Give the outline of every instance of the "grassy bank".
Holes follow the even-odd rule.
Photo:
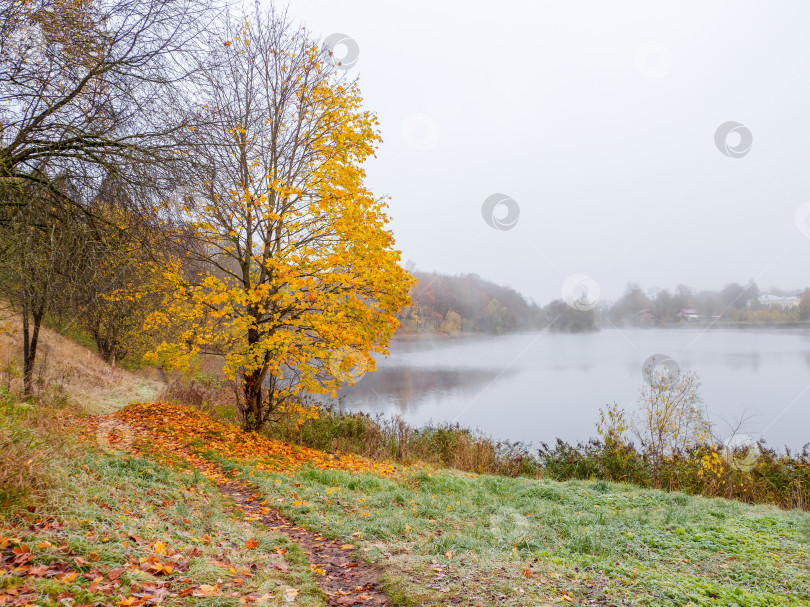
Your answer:
[[[77,441],[44,491],[20,500],[4,510],[0,521],[0,596],[6,604],[89,604],[144,605],[325,604],[302,551],[277,533],[242,518],[208,479],[171,451],[183,445],[230,470],[259,489],[261,498],[296,522],[359,549],[361,556],[380,567],[387,592],[395,605],[490,605],[521,606],[530,604],[799,606],[810,603],[810,515],[804,512],[644,489],[624,483],[517,478],[444,470],[423,464],[392,466],[344,454],[330,454],[254,435],[192,409],[166,404],[128,406],[107,421],[122,431],[123,445],[148,455],[136,456],[114,450],[96,434],[90,420],[81,421],[87,441]]]
[[[732,501],[645,490],[625,484],[573,481],[564,483],[466,474],[450,471],[411,470],[392,478],[330,470],[304,469],[294,474],[261,473],[242,463],[240,473],[260,486],[267,500],[289,516],[310,527],[359,545],[370,560],[386,568],[390,592],[404,605],[444,605],[458,600],[465,605],[524,605],[558,601],[607,605],[807,605],[810,601],[810,516],[800,511],[785,512],[766,506],[752,507]]]
[[[280,534],[248,523],[220,494],[216,487],[204,476],[178,464],[170,467],[120,452],[103,452],[90,442],[71,445],[71,454],[59,458],[59,471],[49,474],[46,491],[44,482],[37,482],[27,496],[16,492],[15,499],[0,509],[0,605],[199,605],[286,604],[288,598],[301,605],[325,605],[324,598],[313,582],[313,575],[300,548]],[[34,432],[25,415],[16,415],[13,422],[4,417],[7,428],[14,424],[19,435]],[[51,439],[39,437],[40,447]]]
[[[293,419],[281,419],[266,431],[275,438],[325,451],[338,451],[402,463],[422,462],[463,471],[516,477],[547,478],[558,480],[600,480],[632,483],[641,487],[684,492],[693,495],[734,499],[749,503],[773,504],[783,508],[810,508],[810,451],[807,446],[800,452],[778,452],[762,442],[749,448],[739,447],[730,453],[721,444],[701,444],[675,451],[663,460],[656,476],[651,458],[631,445],[609,444],[595,439],[574,445],[561,441],[535,449],[522,442],[497,441],[481,433],[452,424],[435,424],[416,429],[397,417],[340,412],[334,409],[324,409],[318,418],[308,419],[302,424]]]

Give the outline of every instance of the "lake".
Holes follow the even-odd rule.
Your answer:
[[[702,383],[701,394],[711,420],[717,423],[721,435],[728,436],[724,420],[735,421],[743,412],[751,418],[742,431],[756,439],[764,437],[770,446],[798,448],[810,441],[810,332],[803,330],[695,328],[667,329],[606,329],[592,334],[559,334],[543,332],[498,336],[443,339],[394,340],[390,357],[377,360],[377,371],[363,375],[356,384],[340,391],[342,409],[372,413],[398,414],[415,427],[433,422],[452,422],[478,429],[498,439],[552,442],[558,437],[573,442],[595,436],[600,407],[614,400],[627,409],[633,408],[642,380],[642,366],[649,356],[660,352],[674,358],[683,370],[696,371]]]

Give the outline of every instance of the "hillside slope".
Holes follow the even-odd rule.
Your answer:
[[[130,402],[153,400],[165,385],[155,370],[134,373],[105,363],[99,356],[89,349],[44,326],[40,334],[37,359],[33,378],[39,389],[66,396],[88,414],[104,414],[114,412]],[[10,330],[0,331],[0,384],[7,388],[13,396],[22,392],[22,343],[21,320],[13,318],[8,323]]]

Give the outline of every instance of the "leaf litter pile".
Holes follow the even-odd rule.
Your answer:
[[[360,472],[371,472],[387,476],[395,475],[395,467],[390,464],[372,461],[347,454],[337,456],[305,447],[297,446],[243,431],[235,425],[219,421],[197,410],[169,403],[142,403],[128,406],[112,416],[97,418],[98,426],[91,425],[87,431],[95,434],[102,441],[107,441],[112,445],[153,456],[168,452],[177,455],[190,453],[192,445],[198,451],[213,452],[226,459],[248,463],[258,470],[268,472],[293,472],[305,465],[322,469],[336,469]]]

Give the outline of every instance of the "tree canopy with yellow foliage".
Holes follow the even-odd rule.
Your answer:
[[[257,9],[247,17],[224,25],[199,65],[197,99],[211,120],[195,129],[191,153],[197,176],[177,189],[177,197],[166,207],[175,211],[173,224],[188,246],[188,261],[183,270],[166,271],[173,295],[153,321],[183,327],[178,339],[163,343],[154,353],[171,366],[188,369],[201,352],[224,353],[224,372],[240,384],[240,411],[245,430],[258,430],[292,397],[306,393],[335,393],[341,384],[374,367],[373,353],[384,353],[398,323],[394,314],[406,303],[413,278],[402,268],[391,231],[387,227],[386,202],[364,187],[364,164],[381,140],[375,115],[363,108],[357,81],[348,79],[341,65],[302,28],[294,27],[283,14]]]

